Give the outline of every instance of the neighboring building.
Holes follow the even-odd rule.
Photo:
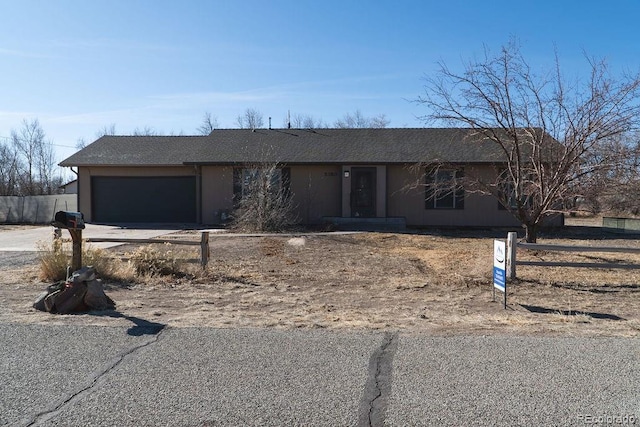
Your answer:
[[[76,179],[60,186],[59,189],[61,189],[63,194],[77,194],[78,190],[78,180]]]
[[[62,162],[61,166],[78,167],[79,208],[87,221],[104,223],[149,222],[219,224],[227,218],[252,166],[277,162],[287,178],[302,224],[320,224],[328,219],[401,218],[410,226],[515,226],[520,224],[493,197],[456,191],[444,197],[431,198],[422,184],[409,189],[409,184],[418,180],[447,178],[456,173],[494,174],[502,155],[496,144],[487,141],[470,143],[464,140],[469,130],[459,129],[245,129],[214,130],[209,136],[104,136]],[[435,177],[420,177],[410,166],[441,161],[455,168],[440,170]]]

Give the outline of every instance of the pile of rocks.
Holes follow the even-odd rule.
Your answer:
[[[65,314],[90,311],[93,310],[107,310],[115,308],[115,302],[109,297],[105,293],[101,282],[96,279],[96,273],[94,267],[84,267],[75,272],[65,281],[48,286],[46,291],[40,294],[32,306],[36,309],[53,313]]]

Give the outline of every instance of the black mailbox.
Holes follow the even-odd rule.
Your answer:
[[[84,229],[85,227],[83,214],[79,212],[57,211],[55,215],[54,220],[51,224],[55,227],[69,229]]]

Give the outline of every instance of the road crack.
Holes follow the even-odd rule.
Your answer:
[[[369,364],[369,373],[368,377],[360,404],[358,426],[363,427],[372,427],[384,425],[387,406],[391,391],[391,386],[393,366],[392,367],[393,357],[397,348],[397,341],[398,333],[386,333],[383,340],[382,344],[372,353]]]
[[[72,405],[77,401],[81,399],[91,391],[100,381],[103,378],[122,363],[125,358],[157,342],[161,337],[166,328],[162,327],[152,334],[152,337],[140,344],[120,353],[113,359],[109,365],[91,377],[88,383],[78,390],[72,393],[63,401],[55,407],[38,413],[24,425],[28,427],[35,426],[40,426],[55,417],[67,407]]]

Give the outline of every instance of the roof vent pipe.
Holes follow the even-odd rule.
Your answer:
[[[269,128],[271,131],[271,117],[269,117]]]

